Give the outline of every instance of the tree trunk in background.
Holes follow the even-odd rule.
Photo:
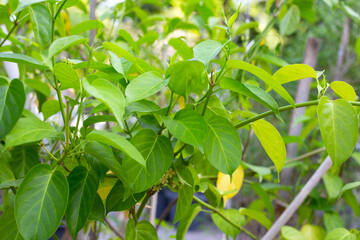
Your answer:
[[[303,63],[315,68],[317,60],[319,40],[314,38],[309,38],[307,42]],[[310,86],[313,79],[311,78],[308,78],[299,80],[295,100],[296,103],[307,102],[309,97],[310,91]],[[300,108],[292,111],[288,134],[290,136],[299,136],[302,130],[302,123],[295,124],[296,117],[304,115],[306,108]],[[293,185],[296,175],[293,168],[284,168],[281,173],[281,182],[289,185]],[[292,143],[287,145],[287,158],[293,158],[297,156],[298,143]],[[289,195],[286,191],[281,192],[281,196],[288,200]]]
[[[91,20],[95,20],[96,18],[95,11],[96,13],[96,7],[97,3],[96,0],[90,0],[90,4],[89,8],[90,14],[90,18]],[[90,42],[89,40],[90,47],[93,43],[96,35],[97,30],[91,30],[90,33]]]
[[[345,56],[347,47],[349,44],[350,36],[351,24],[351,20],[350,18],[346,18],[346,20],[344,23],[342,35],[340,44],[337,57],[337,62],[333,80],[340,81],[344,80],[343,79],[344,73],[345,73],[343,69],[344,61]]]

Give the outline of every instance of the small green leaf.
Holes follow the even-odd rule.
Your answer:
[[[266,213],[261,211],[251,209],[241,208],[239,210],[242,215],[248,216],[248,217],[253,219],[258,222],[265,227],[265,228],[270,229],[272,225],[272,222],[266,217]]]
[[[267,174],[271,174],[271,170],[267,167],[253,165],[245,162],[242,162],[243,166],[244,165],[251,170],[259,175],[259,182],[262,182],[264,176],[269,175]]]
[[[274,73],[273,76],[274,79],[281,84],[282,84],[302,79],[307,78],[312,78],[317,79],[317,75],[314,69],[308,65],[304,64],[294,64],[290,65],[287,65],[281,68]]]
[[[328,234],[325,239],[326,240],[356,240],[357,238],[358,237],[354,234],[348,231],[347,229],[343,228],[337,228],[328,233]]]
[[[244,23],[241,25],[240,26],[235,32],[235,35],[238,35],[244,33],[246,30],[254,28],[258,28],[259,24],[259,22],[250,22],[248,23]]]
[[[225,118],[229,120],[229,113],[227,109],[224,106],[220,99],[215,95],[214,95],[212,96],[211,96],[208,103],[206,112],[205,113],[204,118],[206,121],[212,117],[213,116],[219,116]],[[197,106],[197,112],[201,114],[203,110],[204,104],[204,102]]]
[[[341,195],[345,192],[352,189],[359,187],[360,187],[360,182],[354,182],[346,184],[342,187],[341,192],[341,194],[339,195]]]
[[[72,35],[78,34],[94,29],[102,29],[105,27],[103,23],[101,21],[95,20],[87,20],[82,22],[72,27],[71,32]]]
[[[47,54],[48,59],[49,59],[55,55],[65,50],[66,49],[76,45],[85,44],[83,43],[87,42],[87,38],[83,38],[82,36],[76,35],[72,35],[74,36],[70,36],[56,39],[50,46],[49,49],[48,56]]]
[[[194,58],[194,59],[199,61],[201,62],[207,67],[209,63],[213,58],[217,56],[223,47],[223,46],[220,42],[213,40],[206,40],[198,44],[193,48]]]
[[[230,18],[228,22],[228,25],[230,29],[236,20],[238,16],[241,5],[240,3],[239,6],[237,10]]]
[[[178,194],[178,198],[176,207],[176,211],[173,223],[175,223],[180,220],[184,218],[188,213],[191,207],[191,205],[194,193],[194,188],[195,187],[184,184],[183,184],[179,190]]]
[[[125,112],[125,98],[123,94],[120,89],[108,81],[103,79],[96,79],[90,84],[85,77],[83,80],[83,85],[86,91],[93,96],[104,102],[112,111],[120,126],[123,128],[123,116]]]
[[[125,194],[125,187],[122,182],[118,180],[110,192],[106,199],[106,211],[107,213],[111,211],[121,211],[130,209],[132,207],[143,198],[144,194],[144,192],[134,194],[133,196],[130,196],[125,199],[124,200]]]
[[[349,84],[345,82],[341,81],[334,81],[332,82],[331,82],[330,86],[334,92],[342,98],[348,101],[355,101],[356,99],[356,94],[354,88]]]
[[[44,117],[44,121],[48,119],[51,116],[59,112],[60,111],[60,107],[59,102],[58,100],[51,99],[42,104],[42,112]]]
[[[16,223],[14,212],[14,208],[10,208],[3,212],[3,213],[0,219],[0,239],[5,240],[23,240],[23,237],[21,236]]]
[[[15,180],[11,180],[5,181],[1,183],[0,184],[0,190],[7,189],[11,188],[12,187],[18,188],[21,184],[23,180],[24,179],[17,179]],[[1,234],[1,230],[0,232]]]
[[[57,79],[58,78],[61,84],[60,86],[60,90],[64,90],[69,88],[73,88],[77,91],[80,87],[80,85],[79,78],[75,70],[67,64],[63,62],[58,62],[53,68],[53,72]]]
[[[129,220],[126,227],[125,236],[125,240],[157,240],[159,239],[156,231],[153,225],[149,222],[145,220],[141,221],[137,223],[132,219],[129,219]]]
[[[355,48],[355,49],[358,59],[360,59],[360,37],[358,37],[356,41]]]
[[[326,234],[326,233],[325,229],[320,226],[308,224],[306,224],[301,228],[300,232],[304,235],[306,239],[317,240],[322,240],[325,238]]]
[[[91,116],[84,120],[83,124],[84,128],[86,128],[96,123],[103,122],[115,122],[117,121],[115,117],[111,115],[98,115],[94,116]]]
[[[6,140],[5,148],[12,146],[16,146],[27,143],[40,141],[46,138],[51,138],[57,136],[57,132],[51,124],[44,122],[39,119],[34,117],[35,118],[22,118],[18,120],[11,132],[7,135]]]
[[[135,102],[150,96],[156,93],[162,89],[167,83],[168,81],[164,79],[160,73],[151,71],[142,74],[131,81],[127,86],[125,90],[125,92],[127,103]]]
[[[340,195],[343,184],[343,183],[340,177],[335,175],[336,176],[330,176],[330,174],[326,173],[325,175],[324,173],[323,179],[324,183],[328,198],[331,199],[336,199]]]
[[[226,119],[218,116],[214,116],[208,120],[208,132],[205,143],[204,151],[206,156],[209,161],[215,168],[224,173],[230,175],[238,168],[241,162],[242,150],[240,138],[236,130],[230,122]]]
[[[0,139],[4,138],[13,128],[20,117],[24,108],[26,97],[23,83],[19,79],[15,79],[8,83],[7,80],[1,81],[4,79],[0,79],[0,135]]]
[[[171,45],[179,54],[184,60],[187,60],[193,58],[193,52],[192,48],[191,48],[180,38],[171,38],[169,41],[169,45]]]
[[[176,240],[183,240],[185,236],[185,235],[189,228],[191,224],[195,218],[201,210],[201,205],[197,204],[193,204],[195,205],[192,205],[186,216],[180,221],[178,226],[177,229],[176,236]]]
[[[53,171],[49,165],[45,164],[40,164],[31,169],[18,189],[15,200],[15,212],[16,222],[20,232],[23,237],[28,240],[45,240],[51,237],[57,229],[64,215],[69,195],[69,189],[67,180],[63,173],[58,170]]]
[[[301,232],[294,228],[289,226],[283,226],[281,229],[281,235],[282,239],[287,240],[307,240],[306,238]]]
[[[298,26],[300,22],[300,11],[298,6],[296,5],[291,5],[291,6],[282,20],[281,18],[280,25],[280,34],[284,36],[290,35],[296,31]]]
[[[200,114],[192,110],[184,109],[175,114],[173,119],[168,118],[164,118],[164,123],[167,128],[173,136],[183,142],[194,146],[198,148],[202,153],[204,147],[206,135],[206,129],[207,129],[205,121]]]
[[[29,11],[33,28],[34,34],[37,40],[40,44],[41,46],[45,46],[49,44],[50,43],[51,35],[52,23],[52,19],[50,15],[49,8],[42,4],[34,4],[29,7]]]
[[[338,213],[334,211],[335,212],[325,212],[324,215],[324,224],[327,231],[328,232],[332,231],[333,229],[340,228],[344,227],[344,224],[341,217]]]
[[[287,91],[281,85],[281,84],[276,81],[272,76],[262,69],[255,66],[246,62],[238,60],[228,60],[227,64],[229,68],[234,68],[241,69],[247,71],[251,73],[259,78],[272,88],[281,96],[288,102],[292,105],[296,104],[295,103],[294,101]]]
[[[71,171],[68,177],[69,189],[69,198],[66,211],[65,213],[67,225],[72,236],[76,238],[78,232],[85,224],[90,212],[96,193],[98,188],[99,182],[97,175],[92,171],[88,171],[84,166],[78,166]]]
[[[141,192],[146,190],[150,187],[154,185],[165,173],[172,164],[173,156],[173,150],[170,141],[167,137],[163,136],[157,136],[155,132],[149,129],[144,129],[139,132],[132,138],[131,142],[138,150],[143,156],[145,160],[146,164],[146,169],[141,165],[137,162],[132,159],[129,155],[125,155],[122,165],[125,170],[126,168],[127,178],[133,185],[133,189],[134,193]]]
[[[226,234],[235,238],[240,232],[240,230],[223,219],[222,217],[215,213],[212,213],[211,216],[214,222],[219,229]],[[232,209],[223,210],[225,209],[219,209],[219,213],[220,211],[224,216],[228,218],[233,222],[239,225],[239,226],[243,226],[245,223],[245,218],[238,210]]]
[[[138,112],[141,113],[146,113],[155,112],[161,110],[161,108],[155,103],[151,101],[144,99],[139,101],[130,103],[126,108],[126,116],[130,115],[129,114]]]
[[[128,141],[120,135],[115,133],[112,133],[104,131],[96,130],[87,135],[86,139],[89,141],[95,141],[103,143],[114,147],[117,148],[134,159],[134,160],[140,164],[140,165],[145,166],[145,162],[144,158],[140,152]]]
[[[286,157],[286,148],[283,139],[280,134],[277,130],[273,125],[266,121],[261,119],[256,121],[251,124],[252,129],[269,157],[273,162],[279,175],[285,163]]]
[[[109,50],[110,60],[112,65],[116,71],[124,76],[125,79],[126,77],[126,76],[123,65],[122,64],[121,59],[114,53],[110,51]]]
[[[190,61],[181,61],[174,64],[169,67],[166,72],[166,78],[169,78],[169,82],[168,85],[171,90],[187,99],[190,93],[195,92],[199,85],[202,85],[202,74],[204,70],[204,67],[202,63],[198,61],[188,60]]]
[[[14,53],[0,53],[0,61],[5,61],[17,63],[22,64],[36,68],[40,70],[46,70],[49,68],[37,59],[34,58],[26,55]]]
[[[319,100],[318,111],[319,124],[322,137],[329,155],[334,164],[332,168],[332,174],[336,171],[347,158],[349,158],[356,144],[358,133],[358,117],[355,109],[350,103],[342,99],[340,99],[333,101],[329,100],[325,95]]]

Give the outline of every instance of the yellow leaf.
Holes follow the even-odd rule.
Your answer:
[[[71,32],[72,27],[69,16],[67,12],[63,11],[61,14],[61,16],[64,20],[64,24],[65,30],[69,35]]]
[[[185,104],[184,97],[182,96],[180,96],[178,101],[180,110],[185,108]]]
[[[220,191],[225,192],[232,192],[223,196],[224,206],[229,199],[233,197],[238,193],[241,188],[243,181],[244,175],[244,171],[243,169],[240,165],[235,171],[232,176],[232,183],[230,180],[230,175],[225,174],[221,172],[218,172],[217,183],[217,187]]]
[[[115,184],[117,180],[117,178],[105,178],[104,182],[100,182],[99,186],[98,191],[97,191],[102,200],[104,201],[107,197],[111,190]]]

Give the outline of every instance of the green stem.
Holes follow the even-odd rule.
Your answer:
[[[53,158],[57,163],[58,159],[54,156],[53,155],[50,151],[49,152],[42,142],[41,142],[38,144],[42,147],[43,147],[44,150],[48,153],[51,158]]]
[[[185,148],[188,144],[184,143],[182,147],[177,151],[174,153],[174,158],[176,158],[178,154],[180,154]]]
[[[207,208],[213,212],[217,214],[221,217],[227,222],[247,235],[251,238],[255,240],[258,238],[252,233],[250,231],[243,227],[238,225],[231,220],[222,213],[216,208],[205,202],[195,196],[193,196],[194,201],[198,202],[198,203]]]
[[[53,234],[52,238],[56,240],[61,240],[55,235],[57,234]]]
[[[171,90],[171,93],[169,105],[167,110],[166,115],[167,117],[169,115],[171,111],[170,112],[171,108],[171,107],[173,99],[173,93]]]
[[[21,12],[19,12],[17,16],[15,21],[14,22],[13,26],[12,27],[6,36],[0,44],[0,47],[4,46],[3,45],[10,36],[14,31],[18,25],[19,21],[18,23],[18,18]]]
[[[210,96],[211,98],[213,87],[214,89],[213,79],[211,79],[211,82],[207,96],[205,100],[204,106],[202,112],[202,116],[204,116],[207,108],[207,106],[209,102]]]
[[[142,202],[141,203],[141,204],[138,210],[136,215],[137,219],[139,219],[146,205],[150,198],[153,194],[152,194],[149,192],[148,191]]]

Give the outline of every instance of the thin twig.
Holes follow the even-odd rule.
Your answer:
[[[106,223],[111,230],[122,240],[124,240],[124,236],[115,229],[111,224],[107,218],[104,218],[105,223]]]
[[[179,198],[176,198],[172,200],[162,213],[159,219],[158,223],[155,228],[157,230],[158,230],[161,224],[161,223],[166,217],[172,208],[176,203],[178,199]]]

